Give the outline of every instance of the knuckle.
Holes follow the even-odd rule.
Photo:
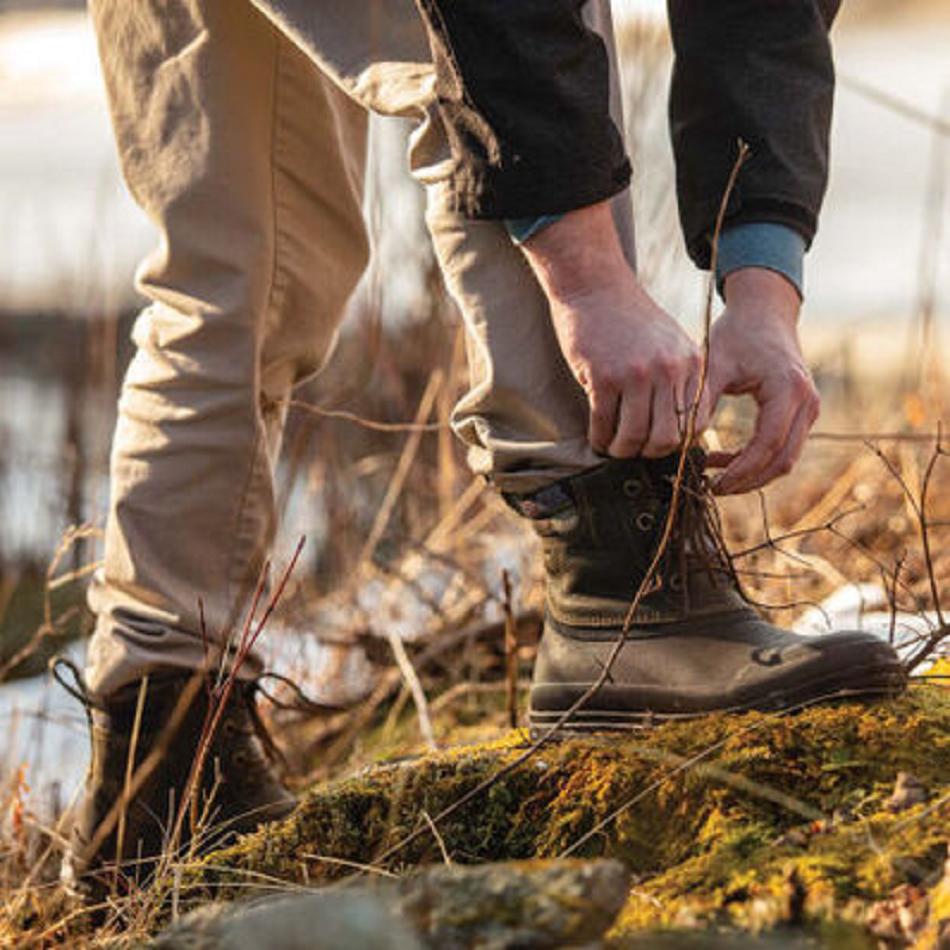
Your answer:
[[[684,361],[676,357],[666,356],[657,361],[656,367],[659,375],[666,380],[672,380],[678,377],[681,373],[684,367]]]
[[[797,368],[792,371],[790,378],[790,385],[793,391],[801,397],[806,398],[810,398],[814,391],[814,385],[808,372],[802,368]]]
[[[627,371],[627,378],[631,381],[637,383],[642,383],[647,380],[649,374],[646,366],[640,363],[632,363]]]
[[[660,457],[672,454],[677,449],[679,444],[678,439],[672,437],[667,433],[658,434],[654,433],[645,448],[644,454],[653,457]]]

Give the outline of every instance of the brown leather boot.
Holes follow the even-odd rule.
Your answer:
[[[865,631],[844,631],[821,637],[797,635],[766,622],[743,598],[730,563],[719,542],[703,481],[703,452],[690,452],[673,534],[648,593],[642,599],[603,685],[564,725],[568,732],[636,728],[659,721],[721,711],[790,709],[827,699],[889,695],[903,690],[907,678],[891,646]],[[531,726],[538,733],[551,726],[599,680],[622,631],[631,604],[656,551],[670,507],[678,456],[655,460],[614,460],[527,497],[508,497],[512,506],[532,519],[543,542],[546,582],[546,619],[531,688]]]
[[[83,695],[89,715],[92,740],[91,761],[80,800],[74,812],[69,848],[63,860],[63,883],[87,897],[99,899],[116,887],[121,894],[132,882],[145,883],[158,857],[166,850],[209,716],[210,680],[177,672],[151,674],[146,689],[133,766],[129,772],[130,746],[141,684],[132,684],[104,701],[94,701]],[[195,807],[182,821],[179,851],[191,841],[193,813],[202,851],[267,822],[287,816],[296,802],[277,777],[261,740],[270,745],[256,710],[253,684],[236,680],[209,745],[199,782]],[[145,781],[132,793],[121,818],[116,806],[130,777],[134,783],[137,772]]]

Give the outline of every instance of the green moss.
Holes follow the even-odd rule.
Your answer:
[[[549,745],[439,825],[439,834],[453,860],[464,863],[557,856],[617,809],[622,811],[573,855],[618,857],[640,880],[614,929],[617,938],[654,928],[715,925],[761,930],[780,923],[855,918],[902,882],[926,883],[946,856],[948,807],[920,806],[896,815],[885,807],[898,771],[911,771],[938,800],[950,790],[950,691],[924,687],[888,705],[819,707],[788,718],[749,714],[667,724],[639,736],[565,741]],[[186,872],[181,891],[189,901],[245,896],[259,875],[309,886],[353,874],[353,864],[376,866],[382,854],[453,802],[519,755],[524,737],[513,733],[507,740],[373,768],[357,776],[313,789],[293,816],[211,856]],[[385,863],[389,871],[443,860],[436,836],[427,830]]]

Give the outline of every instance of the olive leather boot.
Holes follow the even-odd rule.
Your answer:
[[[745,601],[721,543],[702,473],[706,458],[700,449],[688,453],[672,536],[625,633],[627,613],[657,551],[671,505],[678,458],[613,460],[528,496],[506,496],[511,506],[531,519],[542,540],[546,583],[546,617],[532,683],[530,722],[534,734],[544,734],[607,673],[602,684],[562,726],[568,732],[637,728],[664,720],[696,716],[713,711],[786,710],[844,697],[877,697],[901,692],[907,680],[897,656],[889,645],[866,631],[843,631],[820,637],[798,635],[769,624]],[[622,635],[622,645],[610,663]]]
[[[130,750],[141,683],[130,685],[102,702],[83,695],[89,715],[92,741],[91,760],[80,799],[74,811],[69,846],[63,862],[62,879],[68,888],[94,901],[111,892],[126,893],[134,882],[146,882],[158,856],[167,849],[207,720],[211,682],[205,678],[177,672],[151,675],[146,688],[131,771]],[[286,816],[295,807],[295,800],[279,781],[261,739],[270,745],[256,709],[253,684],[236,680],[207,749],[194,806],[181,822],[179,853],[189,844],[194,830],[201,851],[225,843],[236,835],[255,829],[259,824]],[[136,782],[136,771],[145,781],[137,788],[133,785],[125,809],[115,807],[129,781]]]

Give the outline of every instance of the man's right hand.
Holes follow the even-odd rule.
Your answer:
[[[589,440],[595,451],[617,457],[662,457],[681,447],[689,411],[693,404],[700,381],[701,352],[673,318],[652,300],[637,280],[622,252],[607,202],[570,212],[521,245],[549,300],[553,324],[567,364],[587,394],[590,406]],[[699,404],[694,435],[699,436],[709,423],[710,403],[704,392]]]

